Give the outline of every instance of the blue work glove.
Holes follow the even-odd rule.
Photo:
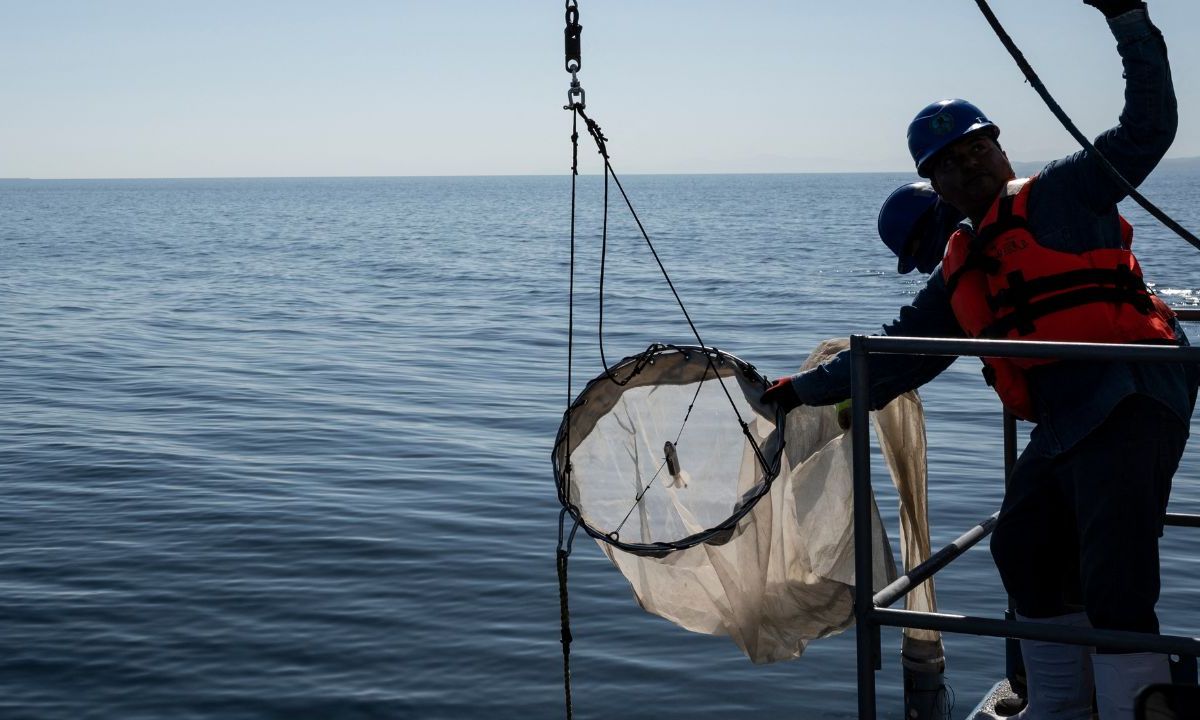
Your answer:
[[[1139,0],[1084,0],[1085,4],[1092,6],[1103,12],[1106,18],[1112,18],[1122,14],[1133,10],[1146,8],[1146,3]]]
[[[793,376],[788,376],[777,380],[761,395],[761,402],[768,404],[775,404],[783,408],[786,413],[803,404],[797,395],[792,384]]]

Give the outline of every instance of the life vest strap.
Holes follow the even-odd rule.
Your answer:
[[[1015,230],[1024,230],[1033,234],[1026,218],[1010,214],[1000,216],[996,221],[985,226],[977,234],[978,247],[981,248],[992,242],[1003,234]]]
[[[947,293],[952,294],[957,287],[963,274],[973,270],[980,270],[989,275],[997,273],[1002,265],[1000,260],[987,254],[983,249],[1004,233],[1015,230],[1031,231],[1026,218],[1014,215],[1012,211],[1013,197],[1009,196],[1000,199],[1000,206],[997,219],[985,225],[981,231],[970,239],[967,253],[962,265],[954,270],[946,280]]]
[[[986,299],[993,313],[998,313],[1006,308],[1018,308],[1029,305],[1034,298],[1052,293],[1067,291],[1083,286],[1102,286],[1147,293],[1145,282],[1126,265],[1119,265],[1114,268],[1086,268],[1058,273],[1027,280],[1021,271],[1013,271],[1006,276],[1009,285]]]
[[[999,260],[988,255],[980,250],[972,249],[967,255],[962,265],[953,272],[946,280],[946,293],[952,296],[963,276],[970,271],[979,270],[987,274],[994,274],[999,271],[1001,265]]]
[[[1024,305],[987,326],[978,335],[985,338],[1004,338],[1014,331],[1019,335],[1029,335],[1035,331],[1034,321],[1047,315],[1090,303],[1121,303],[1128,304],[1143,315],[1149,314],[1153,309],[1152,297],[1143,292],[1129,288],[1111,287],[1088,287],[1056,295],[1046,299]]]

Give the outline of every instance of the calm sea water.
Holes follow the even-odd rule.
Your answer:
[[[562,716],[563,692],[554,552],[558,515],[548,453],[566,401],[569,177],[517,178],[0,182],[0,471],[0,718],[546,718]],[[893,274],[894,261],[874,236],[874,209],[904,174],[761,176],[637,176],[624,180],[705,340],[753,362],[768,376],[792,371],[820,339],[876,330],[919,286],[918,278]],[[692,635],[638,609],[623,579],[587,538],[578,540],[570,563],[574,694],[577,717],[852,717],[855,711],[854,632],[817,643],[798,661],[755,667],[726,639]],[[972,361],[963,361],[924,389],[931,446],[931,520],[935,544],[945,543],[997,508],[1002,491],[999,410]],[[606,349],[610,362],[656,341],[691,342],[690,333],[627,215],[614,213],[606,290]],[[581,177],[575,390],[601,370],[595,342],[600,182]],[[1200,255],[1132,209],[1143,266],[1172,304],[1200,305]],[[1164,631],[1196,634],[1197,532],[1170,529],[1164,541]],[[999,616],[1004,596],[984,546],[939,575],[940,605],[950,612]],[[1002,641],[948,636],[948,672],[960,717],[1002,673]],[[1163,170],[1143,188],[1186,225],[1200,228],[1200,176]],[[899,632],[885,631],[885,664],[879,675],[881,717],[899,715]],[[1175,480],[1174,510],[1200,513],[1200,452],[1192,448]],[[894,491],[878,477],[880,504],[895,534]]]

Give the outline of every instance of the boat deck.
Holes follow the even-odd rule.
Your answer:
[[[964,717],[968,720],[1006,720],[1009,716],[999,714],[996,710],[996,704],[1006,698],[1016,698],[1007,679],[1005,679],[995,685],[976,707]]]

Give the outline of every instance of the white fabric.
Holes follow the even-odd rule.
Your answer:
[[[628,381],[620,385],[603,376],[590,383],[573,406],[560,431],[555,451],[556,468],[563,469],[562,450],[570,454],[569,498],[591,530],[629,544],[646,547],[673,543],[722,525],[744,507],[743,499],[759,495],[766,489],[767,475],[759,454],[772,466],[783,439],[775,423],[778,410],[759,401],[763,389],[752,368],[730,356],[691,348],[663,347],[646,358],[627,358],[612,371]],[[738,420],[746,423],[751,443]]]
[[[1092,720],[1093,671],[1091,661],[1092,647],[1066,644],[1039,640],[1021,639],[1021,653],[1026,669],[1028,689],[1028,705],[1015,718],[1019,720]],[[1091,627],[1085,613],[1080,612],[1051,618],[1035,619],[1017,615],[1018,620],[1025,622],[1068,625],[1079,627]]]
[[[1152,684],[1170,683],[1170,669],[1167,655],[1152,653],[1106,654],[1096,653],[1093,657],[1093,667],[1099,720],[1134,720],[1134,704],[1137,694],[1145,687]]]
[[[837,633],[853,624],[854,565],[851,434],[838,425],[834,407],[800,407],[788,416],[783,466],[771,490],[742,521],[732,539],[722,545],[704,544],[657,558],[631,555],[600,541],[601,548],[631,584],[641,607],[695,632],[727,635],[757,664],[798,657],[811,640]],[[893,481],[900,490],[902,550],[907,568],[914,566],[930,555],[925,501],[926,465],[923,414],[918,396],[910,392],[874,414],[876,431]],[[896,568],[887,536],[874,507],[872,533],[874,566],[871,586],[878,591],[895,577]],[[904,655],[921,662],[941,661],[940,635],[935,631],[907,630]],[[915,610],[936,611],[932,581],[910,593],[907,606]],[[823,344],[810,360],[810,365],[845,345],[844,341]]]

